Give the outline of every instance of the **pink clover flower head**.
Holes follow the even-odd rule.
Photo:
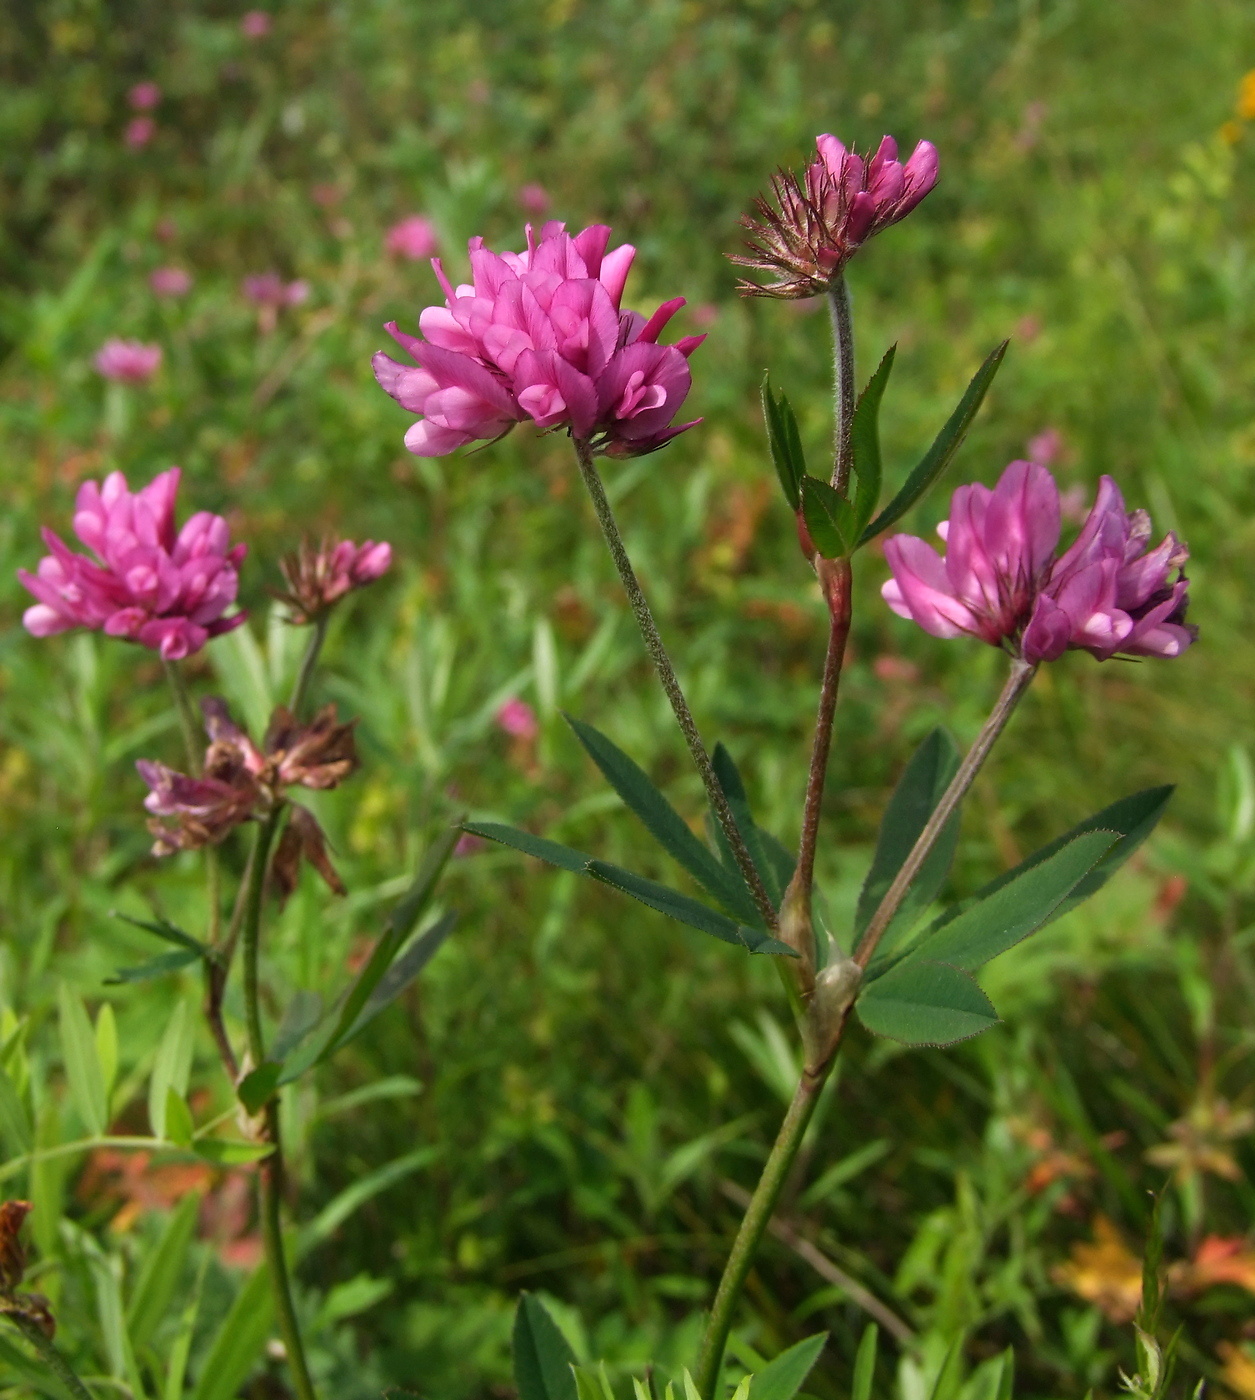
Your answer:
[[[156,123],[150,116],[138,116],[129,121],[125,129],[124,139],[127,146],[133,150],[139,150],[148,144],[156,132]]]
[[[163,353],[159,345],[113,337],[107,340],[94,358],[94,366],[103,377],[112,381],[138,383],[147,381],[161,365]]]
[[[528,741],[535,740],[539,731],[538,720],[532,707],[518,697],[512,697],[502,704],[496,714],[497,725],[504,732],[512,737]]]
[[[474,441],[495,439],[528,418],[544,431],[561,428],[608,456],[634,456],[653,451],[698,421],[671,426],[692,384],[687,358],[705,337],[688,336],[671,345],[658,344],[662,329],[685,302],[679,297],[662,305],[651,318],[620,308],[624,285],[635,251],[629,244],[608,251],[610,229],[603,224],[571,236],[560,222],[548,222],[537,232],[528,224],[526,250],[494,254],[479,237],[469,241],[472,283],[451,286],[437,258],[432,262],[446,295],[445,305],[428,307],[419,316],[420,337],[405,334],[392,322],[385,327],[417,367],[378,353],[373,362],[377,381],[403,408],[422,416],[406,433],[406,447],[417,456],[441,456]]]
[[[192,285],[192,276],[180,267],[169,266],[156,269],[149,275],[149,286],[156,295],[166,298],[177,298],[186,295]]]
[[[519,207],[530,215],[539,216],[545,213],[550,205],[550,197],[545,187],[538,183],[531,182],[525,184],[518,189],[516,196]]]
[[[1154,549],[1147,550],[1152,525],[1145,511],[1126,512],[1120,493],[1108,476],[1102,478],[1096,500],[1074,544],[1061,556],[1056,554],[1061,528],[1061,496],[1052,474],[1041,464],[1016,460],[1009,465],[993,490],[975,483],[955,491],[949,518],[937,527],[947,549],[943,559],[927,542],[907,534],[890,537],[883,548],[893,574],[881,591],[892,610],[941,638],[973,635],[992,645],[1006,646],[1032,664],[1056,659],[1069,649],[1087,650],[1097,658],[1180,655],[1196,638],[1196,629],[1184,622],[1189,585],[1181,571],[1189,552],[1172,532]]]
[[[906,163],[899,161],[896,141],[886,134],[873,156],[862,157],[830,134],[817,137],[815,158],[801,175],[781,170],[772,180],[775,205],[761,195],[754,200],[758,217],[744,216],[742,223],[752,236],[748,256],[736,255],[730,260],[741,266],[774,274],[778,280],[764,285],[742,278],[738,289],[745,295],[803,299],[824,292],[840,275],[846,263],[867,240],[908,215],[936,185],[939,157],[932,143],[920,140]]]
[[[280,567],[288,589],[277,596],[289,607],[288,621],[297,626],[314,622],[349,592],[367,586],[381,577],[392,565],[392,548],[387,542],[366,541],[360,544],[327,538],[316,548],[308,541],[303,541],[298,551],[282,560]]]
[[[102,631],[157,651],[167,660],[178,660],[200,650],[208,640],[243,623],[245,612],[226,615],[238,595],[238,570],[246,552],[245,544],[230,546],[228,525],[222,517],[205,512],[194,513],[177,532],[173,513],[181,472],[175,466],[135,493],[131,492],[121,471],[110,474],[101,485],[89,480],[79,488],[73,522],[74,533],[92,554],[76,554],[51,530],[44,528],[43,539],[51,552],[41,560],[35,573],[18,570],[19,581],[38,601],[24,613],[24,626],[38,638],[77,628]]]
[[[241,32],[250,39],[257,39],[267,36],[272,26],[272,17],[268,12],[261,10],[253,10],[246,13],[241,20]]]
[[[151,110],[157,107],[161,101],[162,93],[160,87],[153,81],[143,81],[133,86],[128,93],[128,104],[134,110],[143,112]]]
[[[398,222],[389,230],[384,244],[389,253],[417,261],[429,257],[435,253],[438,243],[435,227],[429,219],[420,215],[413,215]]]

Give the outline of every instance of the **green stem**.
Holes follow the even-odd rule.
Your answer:
[[[817,1071],[804,1071],[743,1218],[723,1272],[702,1341],[695,1374],[697,1389],[704,1400],[714,1400],[727,1339],[743,1285],[806,1131],[831,1065],[831,1058]]]
[[[264,1245],[276,1300],[279,1326],[299,1400],[316,1400],[316,1395],[308,1369],[294,1304],[282,1233],[281,1207],[283,1194],[284,1168],[281,1141],[278,1099],[271,1099],[265,1110],[266,1133],[275,1150],[261,1166],[261,1219]]]
[[[281,813],[277,810],[261,821],[257,829],[249,859],[242,911],[242,930],[243,983],[250,1056],[253,1068],[259,1067],[265,1059],[265,1043],[261,1020],[258,967],[260,918],[270,849]]]
[[[328,614],[324,613],[313,621],[311,635],[301,662],[288,708],[294,716],[299,717],[299,712],[308,692],[326,635]]]
[[[849,559],[834,561],[818,560],[830,612],[830,629],[804,806],[797,863],[781,907],[781,937],[799,952],[804,989],[809,992],[815,969],[815,949],[811,915],[813,876],[825,783],[841,674],[851,620],[851,569]]]
[[[774,931],[777,925],[777,913],[750,855],[709,757],[628,555],[594,461],[593,449],[585,440],[573,440],[580,470],[600,525],[643,638],[705,788],[710,804],[767,929]]]
[[[265,1253],[271,1278],[279,1324],[298,1400],[316,1400],[306,1361],[295,1310],[282,1234],[283,1156],[278,1101],[273,1097],[265,1107],[265,1133],[274,1150],[260,1168],[261,1212]],[[256,833],[246,875],[241,930],[244,993],[251,1064],[256,1069],[265,1061],[265,1041],[261,1018],[258,964],[260,920],[269,853],[281,816],[281,808],[263,820]]]
[[[184,677],[178,663],[163,658],[163,665],[174,696],[184,745],[189,774],[195,776],[201,773],[203,748],[200,737],[203,729],[198,723]]]
[[[61,1353],[38,1324],[31,1319],[16,1313],[7,1313],[8,1320],[15,1326],[37,1351],[48,1368],[77,1400],[93,1400],[91,1393],[75,1373]]]
[[[843,277],[830,286],[828,296],[834,346],[834,462],[831,485],[845,495],[852,465],[851,436],[855,399],[855,372],[852,325],[848,290]]]
[[[973,781],[1035,675],[1037,667],[1016,656],[1012,662],[1010,674],[992,711],[876,910],[854,955],[854,961],[862,968],[866,968],[881,938],[899,909],[921,867]]]

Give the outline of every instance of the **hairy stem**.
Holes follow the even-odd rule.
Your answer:
[[[592,450],[587,442],[575,438],[574,443],[580,471],[639,628],[697,768],[713,810],[766,927],[774,931],[777,925],[776,911],[750,855],[704,745],[628,555],[595,464]]]
[[[969,788],[1036,672],[1037,667],[1017,657],[1013,659],[1010,674],[992,711],[871,919],[854,956],[854,961],[862,968],[866,968],[881,938],[899,909],[920,869],[955,810]]]
[[[703,1400],[714,1400],[727,1339],[744,1283],[815,1108],[832,1062],[830,1058],[820,1069],[804,1071],[748,1205],[726,1263],[704,1333],[695,1372],[696,1386]]]
[[[264,1131],[274,1150],[260,1168],[261,1211],[264,1247],[274,1294],[280,1329],[298,1400],[317,1400],[308,1371],[294,1305],[282,1234],[281,1213],[284,1171],[278,1100],[272,1097],[264,1109]],[[244,991],[251,1063],[254,1069],[265,1061],[265,1043],[261,1017],[258,970],[259,929],[269,852],[281,815],[278,809],[259,825],[250,858],[244,889],[241,929]]]
[[[327,614],[323,613],[315,619],[308,644],[304,653],[295,683],[291,699],[288,707],[293,715],[299,717],[299,711],[306,697],[320,654],[327,630]]]
[[[9,1311],[7,1318],[34,1347],[47,1367],[77,1400],[94,1400],[84,1383],[80,1380],[62,1354],[43,1330],[34,1320],[19,1313]]]
[[[811,918],[811,895],[823,796],[842,667],[851,621],[851,568],[849,560],[819,561],[830,612],[830,628],[804,805],[801,837],[795,870],[782,904],[781,919],[782,935],[799,954],[804,974],[808,980],[814,975],[815,952]]]
[[[855,401],[855,375],[853,337],[848,290],[844,278],[838,278],[829,288],[828,297],[834,347],[834,460],[831,485],[845,495],[852,465],[851,434]]]

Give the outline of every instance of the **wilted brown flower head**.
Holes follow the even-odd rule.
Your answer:
[[[301,723],[284,707],[276,708],[261,750],[232,719],[224,700],[209,697],[201,702],[210,741],[201,778],[190,777],[154,761],[140,760],[136,766],[151,790],[144,804],[153,817],[148,826],[156,839],[152,853],[162,856],[219,842],[238,824],[273,812],[285,799],[285,790],[296,785],[320,791],[337,786],[359,766],[354,741],[354,721],[338,723],[334,705],[328,704],[307,723]],[[311,813],[294,805],[276,860],[276,880],[283,889],[284,869],[291,872],[303,852],[335,891],[344,892],[327,857],[322,833]]]
[[[898,161],[896,141],[885,135],[874,155],[866,160],[829,134],[818,136],[816,157],[802,174],[781,170],[771,181],[778,208],[761,195],[754,200],[759,218],[747,216],[741,221],[754,238],[748,245],[751,255],[730,257],[738,265],[776,274],[779,280],[763,285],[742,278],[738,289],[745,295],[797,299],[824,293],[865,240],[906,216],[932,189],[937,179],[937,152],[930,142],[920,141],[905,164]]]
[[[39,1294],[18,1292],[26,1267],[25,1251],[19,1237],[22,1224],[32,1208],[28,1201],[12,1200],[0,1204],[0,1314],[23,1318],[34,1323],[50,1338],[55,1334],[55,1322],[47,1299]]]
[[[392,553],[389,543],[368,541],[358,546],[352,542],[325,538],[316,549],[309,540],[302,541],[298,551],[285,557],[279,564],[287,586],[287,592],[276,591],[276,596],[289,607],[288,621],[295,625],[305,625],[314,622],[349,592],[374,582],[390,568]]]

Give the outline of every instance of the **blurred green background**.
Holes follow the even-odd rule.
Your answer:
[[[639,250],[625,305],[688,297],[678,333],[706,328],[691,403],[706,422],[658,455],[607,469],[620,520],[705,734],[734,752],[764,825],[796,840],[825,617],[767,462],[756,392],[765,366],[798,407],[808,448],[820,455],[830,432],[826,319],[816,303],[741,302],[733,293],[739,218],[777,165],[799,166],[820,130],[867,147],[886,132],[940,147],[938,189],[850,268],[861,378],[899,344],[882,430],[891,485],[924,448],[988,349],[1008,335],[1013,348],[947,484],[908,523],[925,534],[960,479],[991,480],[1037,434],[1056,432],[1060,483],[1089,495],[1102,472],[1189,542],[1198,646],[1171,666],[1066,659],[1043,673],[974,793],[949,894],[962,894],[1097,807],[1153,782],[1181,785],[1161,833],[1098,900],[992,966],[985,981],[1008,1024],[955,1052],[906,1052],[856,1036],[782,1209],[809,1241],[894,1310],[911,1336],[888,1346],[876,1393],[924,1400],[953,1341],[963,1347],[940,1395],[982,1396],[981,1362],[1014,1345],[1023,1395],[1113,1394],[1133,1358],[1127,1301],[1155,1190],[1163,1185],[1184,1371],[1255,1397],[1252,1102],[1255,783],[1248,749],[1255,652],[1248,642],[1255,512],[1252,212],[1255,10],[1237,0],[880,0],[876,3],[667,0],[283,3],[255,38],[221,5],[50,1],[12,6],[0,31],[0,579],[0,999],[28,1022],[40,1132],[73,1134],[52,1030],[58,982],[114,1003],[123,1042],[117,1122],[143,1131],[142,1081],[176,999],[199,1004],[195,978],[104,988],[103,977],[152,951],[111,909],[196,918],[197,867],[149,858],[135,757],[179,758],[174,718],[153,656],[95,637],[27,638],[14,570],[38,559],[40,523],[66,533],[76,484],[119,466],[136,486],[175,461],[185,468],[183,509],[222,510],[251,551],[243,576],[254,641],[215,642],[192,673],[252,717],[293,666],[292,639],[270,618],[278,555],[323,529],[393,542],[395,571],[336,618],[321,689],[361,721],[362,775],[319,803],[351,893],[338,903],[306,881],[271,934],[274,1008],[299,988],[334,988],[438,827],[460,811],[511,821],[669,880],[676,879],[584,759],[559,710],[606,729],[696,822],[701,795],[618,591],[564,440],[523,431],[477,454],[418,462],[401,445],[408,417],[373,385],[369,356],[439,295],[428,265],[386,253],[386,230],[402,216],[428,216],[456,282],[468,236],[521,246],[520,189],[536,183],[571,227],[604,220]],[[306,1220],[354,1180],[428,1144],[435,1159],[362,1207],[304,1262],[301,1301],[324,1393],[349,1400],[393,1386],[436,1397],[509,1395],[509,1314],[520,1287],[543,1292],[583,1356],[607,1358],[613,1378],[686,1363],[739,1213],[724,1185],[752,1183],[787,1097],[793,1034],[772,968],[505,851],[459,856],[442,889],[459,929],[414,991],[293,1104],[297,1216]],[[1001,679],[992,650],[931,639],[887,612],[874,551],[859,566],[851,661],[843,685],[818,878],[835,919],[856,897],[885,795],[915,742],[938,721],[970,741]],[[70,1158],[13,1188],[36,1197],[36,1237],[67,1349],[94,1375],[112,1367],[83,1238],[133,1275],[176,1192],[160,1161],[131,1169]],[[786,1244],[769,1241],[751,1278],[732,1353],[745,1366],[822,1327],[833,1340],[807,1385],[824,1400],[845,1394],[864,1311]],[[242,1279],[253,1229],[237,1175],[201,1180],[208,1293],[191,1368]],[[105,386],[91,359],[111,334],[160,343],[165,363],[147,386]],[[269,329],[240,292],[243,277],[272,270],[311,289]],[[206,1036],[194,1072],[198,1121],[230,1103]],[[148,141],[128,144],[128,91],[143,80],[161,87]],[[493,717],[515,695],[539,713],[535,740],[509,739]],[[194,279],[186,296],[156,297],[148,275],[174,265]],[[259,1357],[248,1394],[282,1395],[282,1365]]]

